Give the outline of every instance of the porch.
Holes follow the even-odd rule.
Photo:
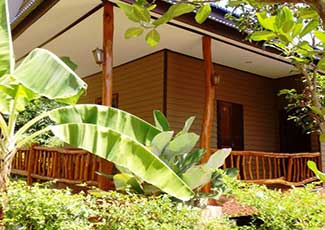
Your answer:
[[[28,184],[32,184],[33,181],[38,180],[44,181],[53,180],[68,184],[79,184],[84,183],[96,186],[98,185],[98,177],[96,173],[99,169],[100,159],[86,151],[77,149],[51,148],[35,146],[31,146],[30,148],[20,149],[17,153],[12,163],[12,174],[27,177]],[[233,151],[223,166],[225,168],[239,168],[239,173],[238,178],[249,182],[275,186],[301,186],[305,184],[317,180],[307,166],[307,160],[315,161],[320,167],[320,153],[278,153],[247,151]]]

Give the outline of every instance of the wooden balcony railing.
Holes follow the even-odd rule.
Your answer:
[[[20,149],[17,153],[12,164],[12,173],[28,177],[27,178],[28,184],[32,183],[33,179],[48,180],[53,180],[55,179],[60,182],[75,184],[86,182],[91,185],[97,185],[97,176],[96,172],[99,168],[99,158],[86,151],[78,149],[52,148],[33,146],[28,149]]]
[[[231,155],[227,158],[223,167],[226,168],[239,168],[239,179],[251,182],[263,184],[281,184],[289,186],[293,185],[296,186],[300,186],[306,183],[317,180],[316,178],[311,170],[307,166],[307,161],[310,160],[315,161],[320,168],[320,153],[274,153],[268,152],[246,151],[232,151]]]
[[[30,185],[34,179],[47,180],[55,179],[60,182],[77,184],[84,182],[93,185],[97,185],[97,176],[96,172],[99,168],[99,158],[86,151],[78,149],[50,148],[33,146],[28,149],[20,149],[17,153],[12,164],[12,173],[28,177],[26,178]],[[280,184],[289,186],[293,185],[298,186],[316,180],[312,171],[307,168],[307,160],[314,160],[320,168],[320,153],[298,153],[292,154],[278,153],[247,151],[233,151],[224,164],[224,168],[239,168],[239,179],[251,182],[263,184]]]

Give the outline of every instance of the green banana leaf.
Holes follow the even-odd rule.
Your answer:
[[[70,67],[65,64],[62,60],[52,53],[43,49],[34,49],[24,60],[14,72],[11,76],[17,81],[13,84],[20,84],[32,92],[39,97],[42,96],[67,104],[76,104],[79,98],[85,91],[87,87],[86,83],[77,76]],[[28,98],[29,100],[35,98]]]
[[[92,124],[86,124],[77,123],[73,124],[66,124],[54,126],[51,129],[54,134],[63,141],[72,145],[86,150],[98,156],[108,160],[120,166],[128,168],[130,171],[143,180],[157,187],[163,191],[181,200],[185,201],[190,199],[194,195],[193,192],[182,179],[177,176],[172,170],[153,153],[148,150],[143,144],[128,136],[111,128],[104,127]]]
[[[11,33],[9,20],[8,5],[7,0],[0,0],[0,78],[6,74],[10,74],[14,67],[13,48],[12,49],[11,37]]]
[[[227,149],[222,149],[218,150],[213,154],[210,157],[207,163],[191,167],[183,174],[182,175],[182,179],[189,185],[191,189],[195,189],[204,185],[208,183],[211,179],[212,175],[215,170],[223,165],[226,158],[230,155],[231,151],[230,147]]]
[[[68,106],[56,109],[52,111],[49,115],[50,119],[51,119],[58,124],[75,123],[82,123],[95,124],[101,126],[110,128],[127,136],[139,142],[144,145],[149,146],[154,137],[161,132],[161,131],[153,126],[149,123],[131,114],[121,110],[111,107],[104,106],[91,104],[79,104],[81,105]]]
[[[167,145],[168,145],[172,138],[174,133],[173,131],[164,131],[155,136],[152,141],[150,146],[153,153],[155,153],[155,155],[160,156],[163,151]]]

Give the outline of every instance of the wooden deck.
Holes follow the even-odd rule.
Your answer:
[[[77,149],[51,148],[33,146],[28,149],[20,149],[17,153],[12,164],[12,173],[17,175],[26,176],[29,185],[35,180],[51,180],[55,179],[60,182],[71,184],[87,183],[91,185],[97,185],[98,178],[96,172],[99,168],[99,158],[86,151]],[[307,168],[307,160],[314,160],[320,167],[320,153],[296,153],[292,154],[248,151],[233,151],[224,164],[223,168],[238,168],[240,172],[238,178],[245,181],[263,184],[278,184],[288,186],[294,185],[299,186],[312,181],[316,180],[312,171]]]

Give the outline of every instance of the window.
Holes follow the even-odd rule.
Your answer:
[[[217,138],[218,148],[231,148],[234,150],[244,150],[243,125],[243,106],[240,104],[222,101],[217,101]]]

